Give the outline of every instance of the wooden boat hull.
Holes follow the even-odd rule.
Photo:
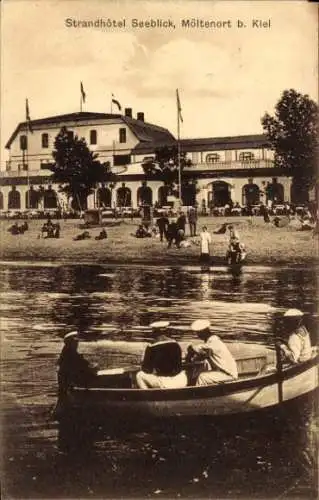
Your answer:
[[[216,416],[246,413],[276,406],[312,392],[318,388],[318,354],[309,361],[284,368],[281,373],[276,371],[255,377],[241,379],[212,386],[188,387],[181,389],[151,389],[147,390],[133,389],[112,389],[103,387],[85,388],[74,388],[63,410],[70,411],[76,415],[85,415],[91,417],[133,418],[137,416],[144,417],[161,418],[200,416]]]

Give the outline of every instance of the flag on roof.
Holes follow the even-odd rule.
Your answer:
[[[114,98],[114,94],[112,94],[112,104],[113,102],[116,106],[117,104],[118,109],[121,111],[122,108],[120,102],[116,99]]]
[[[80,86],[82,101],[85,102],[86,97],[86,93],[85,93],[82,81],[81,80]]]
[[[177,105],[178,112],[178,116],[181,122],[183,122],[182,111],[180,100],[179,93],[178,89],[176,89]]]
[[[31,123],[30,113],[29,108],[28,99],[26,99],[26,120],[28,128],[31,133],[33,133],[33,131]]]

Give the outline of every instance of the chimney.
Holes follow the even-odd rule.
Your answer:
[[[139,120],[144,122],[144,112],[137,112],[137,120]]]
[[[132,108],[125,108],[125,116],[132,118]]]

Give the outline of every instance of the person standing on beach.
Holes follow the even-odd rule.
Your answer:
[[[200,256],[200,261],[204,263],[209,263],[210,259],[210,246],[212,242],[211,236],[207,229],[207,226],[203,226],[202,231],[200,234],[200,249],[201,253]]]
[[[164,236],[167,240],[167,230],[169,223],[166,213],[164,213],[158,218],[156,223],[159,229],[160,239],[161,242],[163,242]]]
[[[196,236],[196,232],[197,216],[196,209],[193,207],[191,207],[188,214],[188,220],[190,232],[190,236]]]

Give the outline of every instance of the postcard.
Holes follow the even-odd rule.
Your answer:
[[[116,0],[3,0],[1,7],[1,68],[0,275],[2,484],[4,499],[175,498],[310,498],[317,495],[317,442],[315,425],[318,382],[317,330],[319,325],[317,304],[318,212],[318,10],[315,2],[297,1]]]

